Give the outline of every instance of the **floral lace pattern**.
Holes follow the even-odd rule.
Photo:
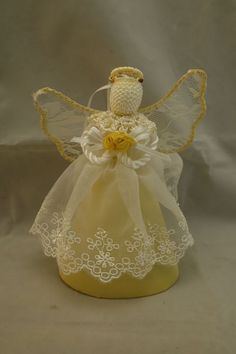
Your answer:
[[[100,227],[98,228],[93,236],[87,237],[86,242],[86,251],[78,251],[81,245],[82,236],[71,230],[70,226],[63,213],[54,212],[50,221],[53,226],[53,229],[46,223],[34,223],[31,229],[31,233],[40,235],[44,252],[48,256],[56,257],[60,270],[65,274],[69,274],[78,272],[82,270],[86,270],[93,276],[104,282],[108,282],[115,278],[119,278],[122,274],[127,273],[133,277],[141,279],[145,277],[151,270],[156,263],[167,265],[175,265],[183,256],[187,248],[193,244],[192,236],[189,233],[185,219],[179,221],[178,226],[182,230],[182,234],[177,243],[175,237],[176,233],[175,229],[167,229],[166,227],[155,224],[147,224],[147,234],[142,233],[139,229],[135,228],[132,235],[123,242],[114,241],[107,231]]]

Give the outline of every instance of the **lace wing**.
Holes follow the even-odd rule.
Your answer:
[[[62,93],[46,86],[33,94],[34,103],[40,115],[41,126],[44,132],[56,146],[62,157],[71,162],[78,157],[81,152],[80,145],[75,142],[71,142],[71,138],[81,136],[83,130],[88,116],[99,111],[82,105],[66,96]]]
[[[168,153],[179,152],[187,148],[193,141],[195,135],[195,131],[198,124],[204,116],[206,111],[206,106],[205,97],[207,78],[205,71],[198,69],[191,69],[177,81],[167,94],[154,104],[142,108],[139,110],[151,120],[155,122],[157,126],[157,130],[159,138],[158,150],[163,153]]]

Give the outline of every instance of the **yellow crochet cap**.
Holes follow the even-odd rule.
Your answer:
[[[144,78],[144,76],[142,72],[139,69],[131,67],[120,67],[113,69],[111,72],[109,79],[112,82],[114,82],[116,78],[123,76],[121,75],[126,75],[130,77],[132,77],[136,79],[141,82],[143,82]]]

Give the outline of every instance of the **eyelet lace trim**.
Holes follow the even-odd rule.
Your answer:
[[[183,233],[176,243],[175,239],[176,231],[156,224],[147,224],[148,235],[144,235],[139,229],[135,228],[132,235],[122,243],[115,242],[105,229],[98,227],[96,232],[93,236],[86,239],[87,247],[86,252],[80,252],[76,251],[81,243],[81,237],[74,231],[70,229],[70,226],[63,213],[54,212],[50,223],[56,226],[52,229],[47,223],[34,223],[31,229],[31,233],[40,235],[44,252],[46,256],[56,257],[60,271],[67,275],[78,272],[82,270],[86,270],[92,275],[105,283],[121,276],[122,274],[127,273],[136,278],[142,279],[150,272],[154,264],[158,263],[164,265],[175,265],[183,256],[187,248],[193,244],[192,236],[189,233],[185,219],[179,221],[178,225]]]

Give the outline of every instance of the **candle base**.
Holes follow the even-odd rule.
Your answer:
[[[179,276],[179,270],[178,265],[173,266],[159,265],[155,265],[151,271],[142,279],[137,279],[132,277],[127,274],[122,275],[119,279],[114,279],[108,283],[103,283],[85,271],[81,271],[74,274],[66,275],[59,271],[62,281],[75,290],[88,295],[99,298],[121,299],[122,298],[134,298],[148,296],[160,293],[171,287],[177,280]]]

